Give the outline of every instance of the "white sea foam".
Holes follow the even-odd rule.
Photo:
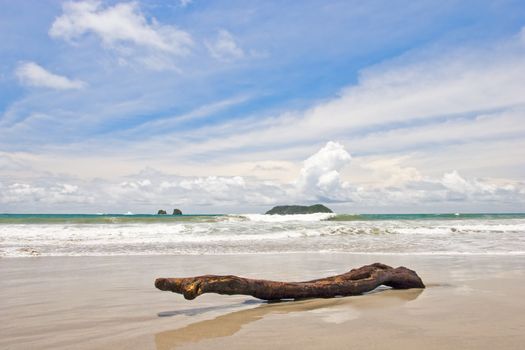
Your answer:
[[[373,221],[324,221],[331,216],[325,214],[285,216],[265,215],[227,216],[218,221],[204,222],[171,222],[127,223],[122,222],[89,224],[0,224],[0,257],[47,256],[177,254],[232,254],[303,252],[322,252],[364,254],[433,255],[525,255],[525,219],[479,220],[395,220]]]
[[[239,214],[238,216],[244,217],[251,221],[258,222],[295,222],[293,221],[302,222],[309,222],[326,220],[337,215],[334,213],[314,213],[312,214],[304,214],[286,215],[282,215],[250,214]]]

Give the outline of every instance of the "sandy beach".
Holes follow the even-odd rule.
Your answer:
[[[98,0],[0,0],[0,350],[319,350],[525,350],[525,0],[415,1],[308,0],[304,1]]]
[[[1,290],[0,322],[1,326],[0,349],[214,349],[225,348],[236,349],[256,348],[261,349],[349,349],[421,349],[521,349],[525,340],[525,300],[525,256],[421,256],[338,254],[317,253],[313,254],[262,254],[190,256],[57,257],[5,258],[0,260]],[[182,296],[156,290],[153,285],[155,277],[186,276],[210,273],[282,280],[303,280],[335,274],[376,261],[395,266],[403,265],[416,270],[428,286],[425,290],[385,290],[362,296],[331,299],[318,299],[267,304],[247,296],[204,295],[192,301],[185,301]]]

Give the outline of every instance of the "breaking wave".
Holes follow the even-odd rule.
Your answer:
[[[154,218],[150,216],[137,220],[128,220],[122,216],[110,221],[109,216],[95,222],[80,218],[32,222],[31,220],[21,221],[0,222],[0,257],[55,256],[106,255],[230,254],[302,252],[329,252],[363,254],[387,254],[420,255],[428,254],[459,255],[479,254],[483,255],[522,254],[525,250],[525,218],[495,218],[491,217],[462,219],[439,218],[365,220],[332,220],[339,215],[325,214],[291,215],[287,216],[250,214],[238,215],[196,216],[185,218]]]
[[[312,214],[306,214],[284,215],[276,215],[254,214],[242,214],[238,216],[245,218],[250,221],[259,222],[292,222],[296,221],[301,222],[308,222],[321,221],[336,217],[337,214],[333,213],[316,213]]]

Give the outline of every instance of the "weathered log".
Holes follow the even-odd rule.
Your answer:
[[[214,293],[226,295],[242,294],[265,300],[297,299],[314,298],[331,298],[339,296],[346,296],[359,295],[373,290],[382,284],[397,289],[426,288],[416,272],[404,267],[393,268],[380,263],[376,263],[358,268],[343,274],[304,282],[285,282],[251,279],[230,275],[224,276],[210,275],[182,278],[157,278],[154,285],[160,290],[183,294],[185,299],[191,300],[204,293]]]

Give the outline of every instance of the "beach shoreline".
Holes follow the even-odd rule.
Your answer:
[[[520,296],[525,292],[525,256],[438,256],[362,255],[339,253],[250,254],[248,255],[64,257],[4,258],[0,260],[0,270],[2,278],[0,320],[3,326],[0,347],[11,349],[37,348],[42,349],[166,349],[263,348],[348,348],[348,344],[361,348],[414,349],[424,347],[428,349],[457,348],[487,349],[492,348],[517,349],[525,340],[525,320],[519,316],[525,312],[525,303]],[[373,262],[381,262],[394,266],[405,266],[417,271],[429,288],[422,290],[386,290],[364,296],[268,304],[246,296],[203,295],[193,301],[186,301],[180,295],[156,290],[153,285],[155,277],[171,277],[207,274],[234,274],[247,277],[280,280],[305,280],[336,274]]]

